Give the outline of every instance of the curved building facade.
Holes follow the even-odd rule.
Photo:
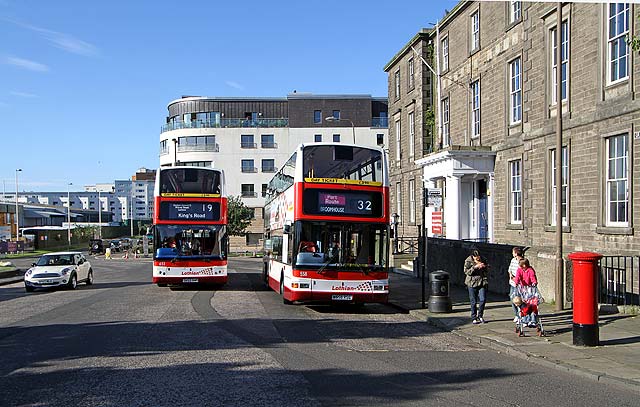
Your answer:
[[[225,170],[228,194],[241,197],[246,206],[254,209],[255,218],[245,239],[232,239],[232,250],[255,250],[260,248],[263,228],[262,213],[267,183],[299,143],[327,142],[352,143],[386,147],[388,143],[387,98],[374,98],[369,95],[319,95],[294,93],[282,98],[235,98],[186,96],[169,103],[166,123],[161,127],[159,151],[160,166],[184,165],[213,167]]]

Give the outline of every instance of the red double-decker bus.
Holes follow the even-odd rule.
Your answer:
[[[195,167],[171,167],[158,169],[155,187],[154,232],[154,249],[153,283],[163,286],[170,284],[181,284],[206,283],[223,284],[227,282],[227,258],[228,248],[227,225],[227,200],[224,189],[224,173],[218,169]]]
[[[343,144],[316,143],[299,145],[290,158],[268,184],[265,211],[265,257],[263,273],[264,282],[281,295],[285,304],[295,301],[347,302],[351,303],[386,302],[388,298],[389,210],[389,194],[387,160],[384,151],[380,148]]]

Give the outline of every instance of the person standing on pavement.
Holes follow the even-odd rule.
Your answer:
[[[465,284],[468,288],[471,310],[471,319],[473,324],[485,323],[484,316],[484,312],[486,301],[486,295],[488,287],[488,266],[486,262],[481,256],[478,250],[473,250],[470,256],[466,258],[464,264]]]
[[[512,301],[514,297],[518,295],[517,288],[516,284],[514,280],[518,269],[520,260],[524,259],[522,249],[519,247],[513,247],[512,252],[512,258],[509,265],[508,271],[508,275],[510,288],[509,297],[511,301],[512,308],[514,312],[514,322],[518,322],[518,309]]]

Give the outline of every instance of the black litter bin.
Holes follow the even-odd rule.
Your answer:
[[[428,308],[430,312],[439,313],[447,313],[452,311],[452,304],[449,293],[449,273],[439,270],[429,274],[431,289],[431,294],[428,303]]]

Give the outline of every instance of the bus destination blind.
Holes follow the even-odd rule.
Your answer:
[[[381,204],[381,194],[377,193],[362,192],[342,191],[312,190],[306,190],[305,195],[304,212],[311,214],[329,215],[346,216],[356,216],[377,217],[381,216],[382,211]]]
[[[161,202],[160,219],[165,220],[194,221],[215,221],[220,220],[220,202],[177,202],[173,201],[169,202]]]

